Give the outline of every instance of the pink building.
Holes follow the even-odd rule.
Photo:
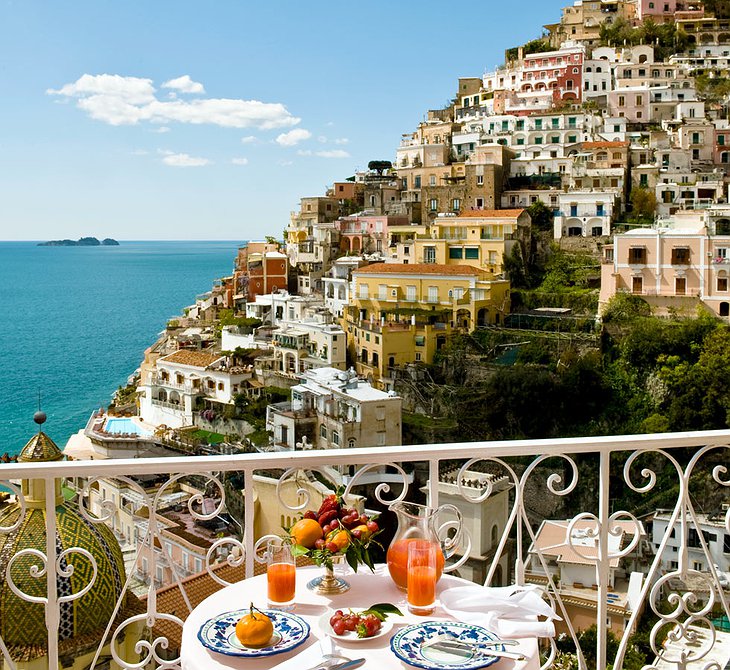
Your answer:
[[[678,212],[670,219],[663,220],[658,227],[637,229],[615,236],[613,244],[604,246],[599,307],[601,311],[616,293],[625,292],[641,296],[661,315],[675,310],[688,316],[696,314],[697,307],[702,304],[721,317],[730,317],[730,205],[716,205],[705,210],[686,210]]]
[[[409,225],[409,220],[407,216],[367,215],[353,215],[339,218],[335,223],[340,233],[341,248],[343,252],[356,254],[363,253],[386,252],[389,226],[400,226]]]
[[[552,90],[554,103],[564,100],[581,101],[583,88],[582,77],[585,53],[583,47],[561,49],[557,51],[532,54],[525,57],[522,67],[522,80],[521,93],[528,93]]]
[[[657,23],[668,23],[674,21],[676,13],[697,14],[702,15],[701,3],[697,1],[687,0],[637,0],[637,17],[640,23],[647,19],[651,19]]]

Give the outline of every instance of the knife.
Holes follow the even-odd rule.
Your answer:
[[[357,659],[349,660],[335,665],[330,667],[328,670],[351,670],[360,666],[365,662],[366,658],[359,658]]]

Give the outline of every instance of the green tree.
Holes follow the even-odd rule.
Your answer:
[[[629,222],[637,224],[650,224],[654,222],[655,215],[657,207],[657,201],[654,192],[644,187],[634,187],[631,192],[630,199],[632,212],[629,218]]]
[[[602,316],[604,323],[612,322],[617,323],[623,323],[631,321],[639,317],[646,317],[651,315],[651,307],[644,299],[637,295],[626,293],[616,293],[608,302]]]
[[[554,212],[541,200],[537,200],[527,208],[527,213],[530,215],[533,229],[544,231],[553,231]]]

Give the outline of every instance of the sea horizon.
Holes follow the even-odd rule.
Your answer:
[[[238,246],[246,240],[130,240],[119,246],[67,247],[38,247],[35,240],[0,240],[0,298],[12,320],[4,331],[0,359],[7,381],[0,389],[0,454],[16,455],[38,427],[32,422],[40,391],[42,408],[49,418],[43,429],[62,449],[71,435],[84,427],[93,410],[108,404],[114,391],[140,366],[146,348],[153,344],[169,319],[181,315],[183,308],[195,302],[195,296],[209,291],[215,279],[231,274]]]

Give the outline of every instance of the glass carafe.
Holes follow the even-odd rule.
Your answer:
[[[387,563],[390,574],[396,585],[402,590],[406,590],[407,580],[408,547],[410,543],[434,544],[438,547],[437,558],[437,571],[439,579],[444,569],[445,560],[452,556],[460,543],[462,531],[462,515],[454,505],[446,504],[436,508],[405,502],[396,502],[388,508],[397,515],[398,527],[387,553]],[[441,527],[437,526],[438,518],[441,513],[448,510],[456,517],[456,521],[447,521]],[[455,529],[453,535],[446,536],[449,529]]]

